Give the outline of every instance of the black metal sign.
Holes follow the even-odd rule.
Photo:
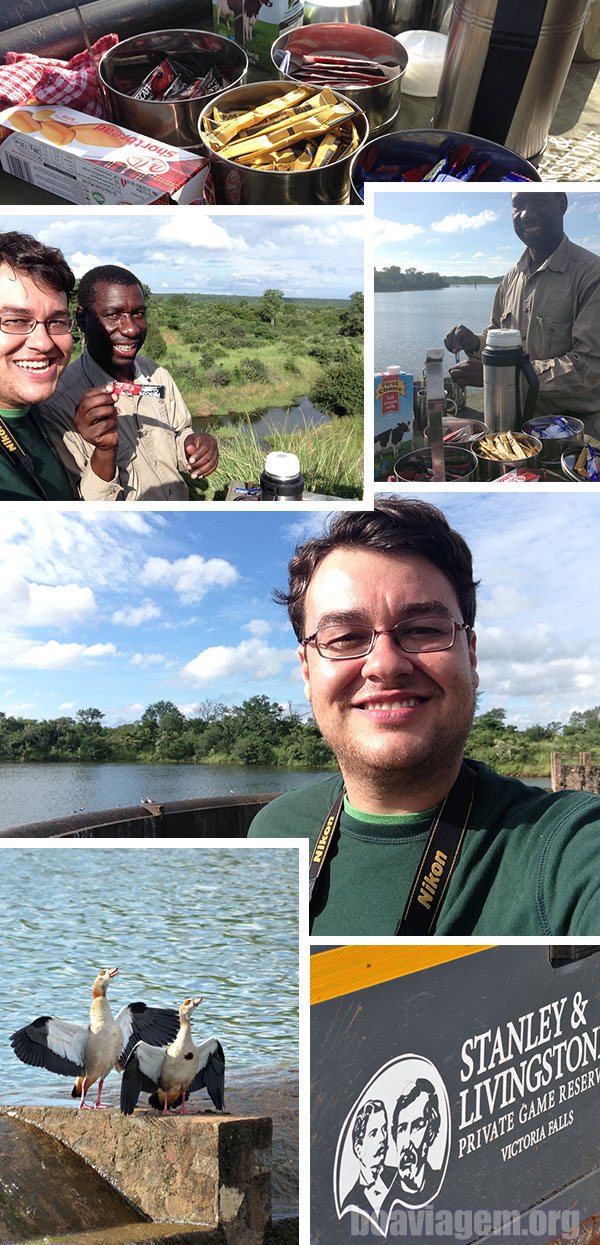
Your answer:
[[[568,1192],[600,1164],[597,1121],[600,1114],[600,956],[550,963],[547,947],[497,947],[312,1006],[312,1128],[311,1147],[312,1241],[336,1245],[356,1240],[511,1240],[524,1236],[547,1241],[574,1230],[586,1201]],[[594,1188],[600,1200],[600,1174]],[[521,1216],[530,1215],[527,1232]]]

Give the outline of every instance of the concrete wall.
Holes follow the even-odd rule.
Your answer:
[[[250,1118],[213,1114],[163,1116],[145,1108],[125,1118],[116,1110],[82,1112],[74,1108],[18,1107],[4,1110],[14,1119],[32,1123],[61,1141],[109,1180],[136,1208],[152,1220],[179,1224],[202,1225],[208,1229],[219,1229],[227,1245],[261,1245],[271,1218],[271,1159],[272,1121],[267,1117]]]
[[[160,805],[140,805],[79,814],[51,820],[36,822],[0,831],[0,838],[94,837],[115,838],[195,837],[204,838],[246,837],[250,824],[260,809],[275,797],[271,794],[244,796],[215,797],[207,799],[170,802]]]

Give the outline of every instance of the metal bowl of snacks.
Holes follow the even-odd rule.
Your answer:
[[[566,477],[577,482],[600,482],[600,452],[590,445],[586,444],[576,451],[563,453],[561,459],[561,467]]]
[[[371,27],[333,22],[295,28],[281,35],[273,44],[271,54],[273,64],[281,79],[296,82],[322,83],[340,91],[366,114],[372,135],[392,126],[399,112],[401,100],[401,81],[408,59],[405,49],[390,35]]]
[[[533,472],[539,465],[541,460],[542,444],[539,438],[525,433],[508,431],[501,433],[485,433],[470,444],[471,448],[476,457],[478,466],[478,480],[483,481],[494,480],[515,469],[525,467]]]
[[[430,449],[418,449],[401,456],[394,465],[394,473],[397,480],[415,482],[429,482],[433,480],[432,454]],[[445,477],[446,481],[463,481],[475,478],[477,471],[477,461],[470,449],[457,446],[444,448]]]
[[[110,100],[115,119],[132,130],[182,148],[199,148],[198,119],[207,102],[217,94],[243,82],[248,68],[248,59],[243,49],[232,41],[214,33],[194,30],[167,30],[147,33],[124,40],[105,53],[99,64],[99,74]]]
[[[348,202],[350,193],[350,164],[354,153],[367,139],[369,126],[365,114],[340,93],[326,87],[264,81],[226,91],[218,97],[218,120],[212,102],[203,109],[198,124],[200,138],[209,158],[214,200],[216,204],[342,204]],[[296,110],[301,103],[303,107],[301,115]]]
[[[569,415],[535,417],[523,423],[523,431],[538,438],[542,444],[541,463],[560,463],[563,454],[574,453],[584,444],[584,424],[579,418]]]
[[[468,183],[499,182],[513,172],[530,181],[541,181],[540,175],[531,163],[503,146],[469,134],[437,130],[406,130],[375,137],[354,156],[351,171],[352,188],[357,202],[364,201],[364,182],[393,183],[407,181],[412,183],[449,174]]]
[[[442,418],[442,432],[445,445],[461,444],[470,447],[471,443],[488,431],[488,427],[484,422],[473,417],[448,416]],[[423,434],[425,439],[429,443],[429,426],[425,426]]]

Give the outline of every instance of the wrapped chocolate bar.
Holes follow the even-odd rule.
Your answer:
[[[162,400],[165,396],[165,387],[162,385],[158,385],[139,382],[118,382],[116,381],[112,383],[111,390],[116,397],[123,395],[134,397],[142,396],[155,397]]]

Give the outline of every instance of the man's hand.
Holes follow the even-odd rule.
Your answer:
[[[116,467],[116,453],[119,441],[118,422],[116,410],[116,399],[111,386],[102,386],[87,391],[80,400],[74,416],[74,425],[76,430],[87,442],[95,447],[91,460],[92,469],[97,476],[106,481],[112,481]]]
[[[212,435],[204,433],[200,434],[195,433],[187,436],[184,442],[184,448],[189,466],[189,474],[192,479],[210,475],[217,467],[219,456],[217,441]]]
[[[448,351],[455,354],[462,350],[468,354],[472,354],[479,351],[480,347],[480,337],[467,327],[461,324],[453,327],[444,339],[444,345]]]
[[[452,380],[463,387],[483,387],[483,365],[480,359],[470,358],[449,368],[449,374]]]

